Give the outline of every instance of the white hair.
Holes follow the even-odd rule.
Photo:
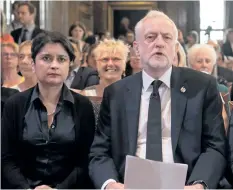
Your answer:
[[[216,66],[217,60],[217,55],[215,50],[212,45],[206,44],[196,44],[192,46],[188,51],[188,63],[191,68],[192,68],[193,63],[194,64],[197,53],[201,52],[199,51],[205,52],[211,56],[211,60],[213,61],[213,70],[211,74],[213,76],[217,78],[217,64]]]
[[[202,51],[209,53],[209,56],[210,54],[212,61],[213,59],[213,65],[215,65],[217,60],[217,56],[216,52],[212,46],[208,44],[196,44],[192,46],[188,51],[188,62],[190,66],[193,65],[193,64],[195,60],[196,55],[201,51],[204,52]]]
[[[166,19],[169,21],[170,21],[174,28],[175,32],[175,39],[177,42],[178,36],[178,32],[177,28],[175,24],[167,15],[160,11],[154,10],[152,10],[148,12],[147,15],[138,22],[135,27],[135,38],[138,39],[139,39],[139,35],[140,35],[143,23],[146,19],[151,18],[158,18],[158,17]]]

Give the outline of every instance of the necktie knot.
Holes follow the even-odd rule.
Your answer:
[[[159,87],[160,87],[163,82],[159,80],[154,80],[151,84],[153,87],[153,92],[158,92]]]

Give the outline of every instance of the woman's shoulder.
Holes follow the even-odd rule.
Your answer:
[[[33,89],[34,87],[25,91],[16,93],[10,97],[8,98],[7,102],[11,103],[9,104],[14,104],[16,106],[20,105],[20,106],[29,100],[30,97]],[[14,89],[13,87],[12,91]]]

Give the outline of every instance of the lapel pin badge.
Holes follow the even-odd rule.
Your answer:
[[[185,87],[181,87],[180,91],[183,93],[187,92],[186,91],[186,88]]]

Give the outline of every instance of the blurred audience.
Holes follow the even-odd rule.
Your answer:
[[[198,71],[214,76],[216,79],[216,84],[217,82],[217,67],[216,63],[217,57],[216,53],[213,47],[207,44],[197,44],[195,45],[189,49],[188,54],[188,61],[191,68]],[[224,121],[224,125],[227,132],[228,126],[229,106],[228,103],[230,100],[230,95],[226,86],[218,83],[218,89],[222,98],[223,104],[223,109],[222,114]]]
[[[226,68],[232,71],[233,71],[233,60],[227,60],[226,63]]]
[[[217,55],[217,64],[218,66],[226,68],[226,62],[224,60],[224,56],[222,52],[217,51],[216,53]]]
[[[18,57],[19,63],[19,70],[23,76],[25,80],[21,83],[15,86],[11,87],[16,89],[19,91],[24,91],[35,86],[37,82],[37,78],[33,70],[32,63],[31,51],[32,41],[25,41],[21,43],[19,47],[19,53]]]
[[[31,3],[27,1],[23,1],[18,4],[18,13],[19,19],[22,24],[22,28],[17,29],[12,31],[11,34],[13,37],[15,42],[19,44],[27,40],[31,40],[37,35],[40,33],[45,32],[37,26],[35,24],[36,11],[36,7]]]
[[[86,36],[86,28],[84,24],[80,22],[76,22],[70,26],[69,31],[69,36],[75,39],[79,42],[79,48],[82,53],[84,48],[85,48],[86,44],[84,40],[85,40]]]
[[[97,85],[92,86],[85,89],[81,92],[84,95],[89,96],[93,96],[102,97],[104,89],[111,84],[121,79],[124,74],[126,65],[127,58],[129,51],[129,47],[119,40],[107,40],[107,39],[99,43],[99,45],[95,48],[93,53],[97,63],[97,70],[99,75],[100,81],[99,79],[99,84]]]
[[[72,45],[74,49],[75,59],[72,63],[70,67],[68,76],[65,82],[67,86],[68,87],[72,89],[77,89],[82,90],[87,87],[90,86],[95,85],[99,83],[99,79],[97,71],[91,68],[87,67],[83,67],[81,64],[81,59],[82,59],[80,50],[78,42],[74,43],[74,40],[72,44]]]
[[[193,45],[198,43],[199,41],[199,36],[197,32],[193,30],[194,31],[189,32],[188,36],[187,37],[186,50],[187,50],[193,46]]]
[[[85,43],[86,43],[90,46],[97,43],[97,41],[96,36],[92,35],[93,36],[89,36],[85,39]]]
[[[7,27],[7,32],[10,33],[14,30],[18,29],[22,27],[22,23],[20,21],[18,11],[18,7],[20,3],[20,1],[14,1],[13,5],[12,3],[11,11],[14,17],[14,19]]]
[[[216,64],[217,56],[215,51],[213,47],[207,44],[197,44],[188,50],[188,62],[191,68],[198,71],[208,74],[213,75],[217,80],[217,69]],[[228,92],[228,90],[226,86],[222,85],[219,84],[218,87],[219,91],[222,92]]]
[[[119,35],[118,38],[118,40],[120,40],[126,43],[127,43],[126,37],[123,35]]]
[[[1,86],[6,87],[11,88],[11,87],[19,84],[23,82],[24,81],[24,77],[22,77],[19,75],[18,74],[18,45],[14,43],[2,43],[1,46],[1,72],[3,81],[3,85]]]
[[[175,58],[173,65],[175,66],[182,67],[187,67],[186,55],[184,49],[180,43],[178,41],[178,50],[176,55]]]
[[[92,44],[94,45],[90,46],[87,56],[86,63],[87,61],[87,66],[92,68],[96,70],[97,70],[96,62],[93,51],[94,51],[94,49],[99,45],[97,44]]]
[[[207,44],[213,47],[214,48],[216,52],[220,52],[220,47],[218,43],[212,40],[208,40]]]
[[[2,10],[0,10],[1,14],[1,20],[0,18],[1,23],[1,27],[0,30],[1,28],[0,33],[1,31],[0,38],[0,43],[10,42],[13,43],[14,41],[13,37],[8,33],[6,31],[6,19],[4,14]]]
[[[110,40],[112,37],[110,32],[108,31],[106,31],[104,35],[104,39],[101,39],[104,40],[105,39]]]
[[[126,66],[125,76],[129,76],[136,73],[140,72],[142,69],[141,63],[140,62],[140,58],[139,54],[137,54],[134,48],[130,48],[129,59],[129,61],[127,61]]]
[[[121,35],[126,36],[127,32],[133,32],[133,30],[131,28],[131,24],[129,18],[125,17],[123,17],[120,22],[120,26],[118,27],[117,28],[117,34],[115,34],[115,38],[117,38]]]
[[[185,41],[184,40],[182,31],[179,29],[178,30],[178,41],[183,48],[184,52],[186,53]]]
[[[132,32],[127,32],[126,35],[126,43],[130,45],[132,47],[133,47],[133,43],[135,39],[134,33]]]
[[[233,57],[233,28],[231,28],[227,30],[225,43],[224,43],[222,47],[222,51],[225,56],[228,56]]]

